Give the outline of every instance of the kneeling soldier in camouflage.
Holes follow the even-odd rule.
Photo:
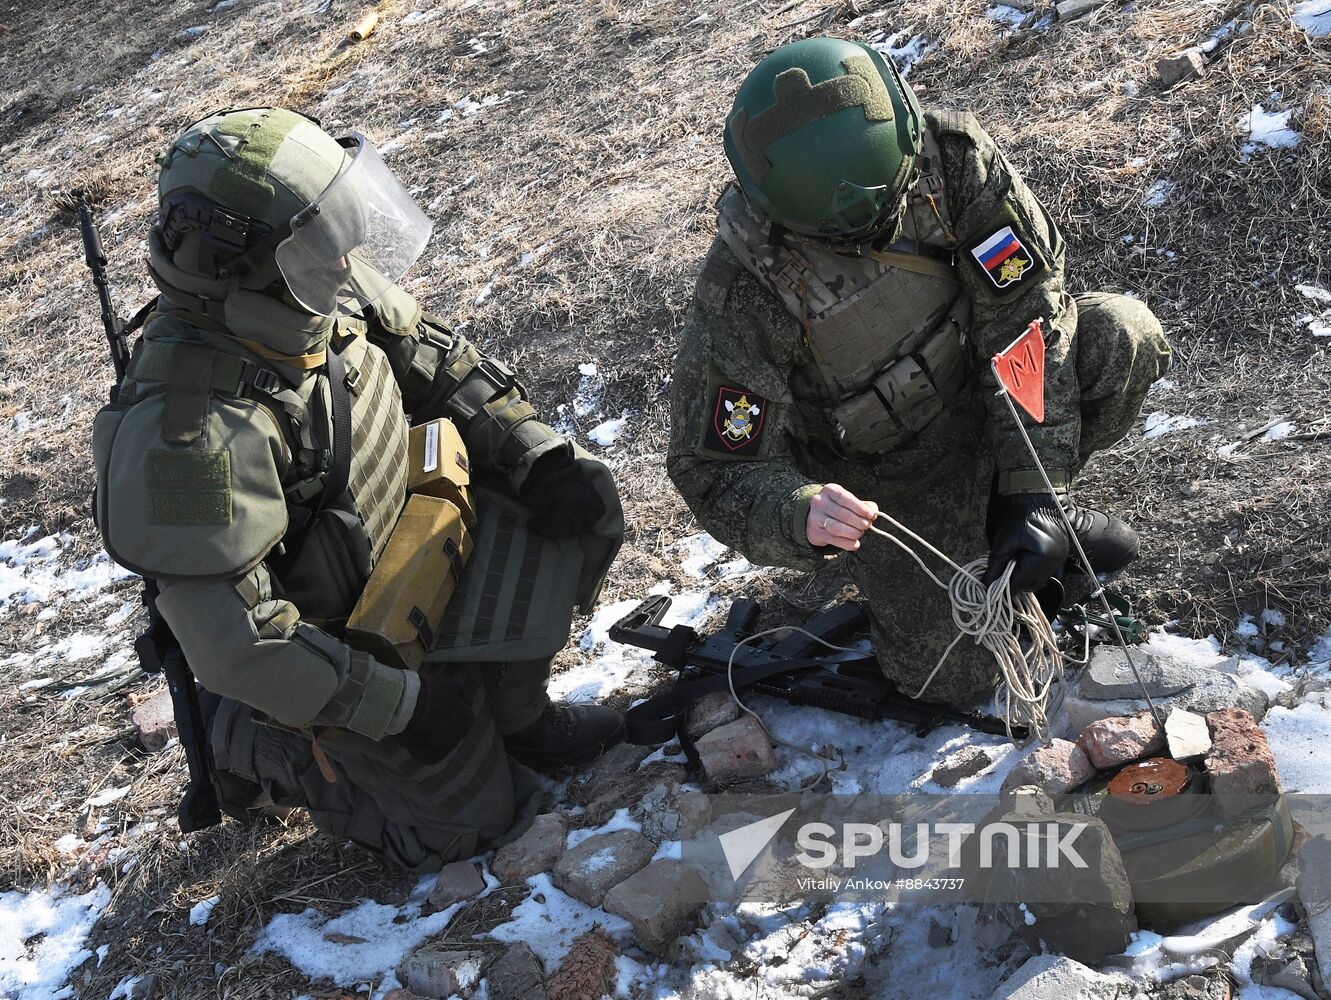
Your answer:
[[[989,549],[988,583],[1015,561],[1012,589],[1038,592],[1064,571],[1070,539],[988,370],[988,361],[1041,316],[1046,320],[1046,420],[1028,430],[1097,571],[1119,570],[1137,555],[1138,536],[1117,517],[1073,504],[1065,489],[1092,454],[1128,432],[1150,384],[1167,370],[1170,354],[1158,321],[1142,303],[1122,295],[1067,293],[1063,240],[1052,218],[969,113],[924,112],[895,68],[868,45],[820,37],[782,46],[760,62],[741,86],[725,128],[725,150],[737,178],[719,202],[719,234],[706,259],[684,331],[673,384],[670,476],[705,528],[755,562],[813,568],[834,548],[849,552],[849,568],[872,613],[875,650],[887,675],[913,696],[957,634],[948,597],[898,547],[865,531],[880,508],[964,564]],[[923,696],[930,700],[968,702],[991,689],[997,674],[986,650],[961,642]]]
[[[97,520],[111,556],[158,583],[157,604],[202,686],[218,788],[225,810],[240,817],[268,804],[307,806],[319,828],[425,871],[521,833],[538,803],[537,770],[553,771],[594,757],[622,736],[621,714],[604,706],[554,706],[546,693],[551,657],[566,643],[574,605],[591,606],[623,536],[622,510],[608,469],[538,420],[513,372],[444,326],[395,283],[425,248],[431,225],[362,135],[336,141],[311,120],[280,108],[218,113],[191,126],[160,159],[159,218],[149,237],[150,272],[161,293],[114,402],[96,420]]]

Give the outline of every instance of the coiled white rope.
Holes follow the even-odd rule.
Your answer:
[[[892,542],[906,552],[935,584],[948,591],[958,635],[948,645],[920,688],[911,697],[917,700],[923,696],[960,640],[968,636],[993,654],[1003,680],[995,693],[994,714],[1003,718],[1009,739],[1014,725],[1026,726],[1032,738],[1044,739],[1048,735],[1050,707],[1063,682],[1065,663],[1079,664],[1086,661],[1069,659],[1058,647],[1053,629],[1032,593],[1011,594],[1012,563],[988,588],[982,582],[988,559],[978,558],[962,567],[922,537],[882,511],[877,516],[954,569],[948,583],[935,574],[912,547],[892,533],[871,524],[868,530]],[[812,783],[819,784],[829,774],[829,764],[809,749],[776,738],[760,716],[740,698],[733,681],[734,660],[741,647],[773,635],[800,633],[830,650],[852,653],[860,650],[837,645],[798,626],[779,626],[753,634],[736,643],[727,662],[727,678],[732,699],[740,710],[754,719],[774,744],[819,760],[823,772]],[[1023,632],[1029,644],[1021,643]]]
[[[1009,585],[1014,567],[1011,563],[987,589],[981,581],[987,566],[986,558],[978,558],[962,567],[935,546],[884,512],[877,516],[949,565],[955,571],[947,583],[933,572],[914,549],[891,532],[871,524],[868,530],[892,542],[908,554],[935,584],[948,591],[958,635],[949,644],[918,691],[911,696],[921,699],[958,643],[967,636],[993,654],[1003,681],[995,693],[995,714],[1002,717],[1010,739],[1013,725],[1025,725],[1033,737],[1043,739],[1048,735],[1050,707],[1063,682],[1065,655],[1060,651],[1050,623],[1032,593],[1011,594]],[[1020,640],[1025,633],[1028,645]]]

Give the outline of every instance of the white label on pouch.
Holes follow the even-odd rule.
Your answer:
[[[439,468],[439,426],[437,422],[431,422],[426,428],[425,439],[423,472],[428,473],[433,472]]]

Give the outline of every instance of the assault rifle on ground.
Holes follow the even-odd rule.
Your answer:
[[[189,784],[178,810],[178,822],[183,833],[215,825],[221,821],[221,814],[211,775],[211,761],[207,746],[207,728],[203,720],[197,685],[177,641],[156,606],[157,583],[145,578],[142,596],[149,618],[148,628],[134,642],[141,669],[150,674],[162,673],[166,677],[180,741],[186,753],[189,776]],[[88,204],[81,198],[78,203],[79,221],[87,265],[91,271],[101,307],[102,320],[116,376],[109,398],[115,402],[129,364],[128,339],[142,324],[153,304],[144,307],[123,328],[117,321],[106,275],[107,260],[99,233]]]
[[[657,662],[681,671],[677,686],[630,709],[627,715],[628,742],[655,746],[679,737],[687,755],[695,757],[684,723],[688,707],[705,694],[728,690],[732,679],[736,690],[769,695],[797,705],[807,705],[875,721],[892,721],[905,724],[920,737],[943,725],[962,724],[985,734],[1008,735],[1003,719],[912,699],[901,692],[884,676],[872,652],[853,654],[833,652],[800,631],[750,641],[761,606],[746,598],[733,602],[724,629],[706,637],[687,626],[662,627],[659,623],[671,604],[669,596],[657,595],[647,599],[610,629],[611,640],[653,651]],[[865,608],[849,601],[823,613],[802,626],[803,630],[836,646],[846,646],[869,625]],[[1024,726],[1012,726],[1011,737],[1024,742],[1030,735]]]

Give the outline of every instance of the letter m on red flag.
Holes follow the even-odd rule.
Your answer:
[[[1022,335],[1007,348],[992,358],[992,367],[999,382],[1008,393],[1038,424],[1044,421],[1044,366],[1045,348],[1041,319],[1035,319]]]

